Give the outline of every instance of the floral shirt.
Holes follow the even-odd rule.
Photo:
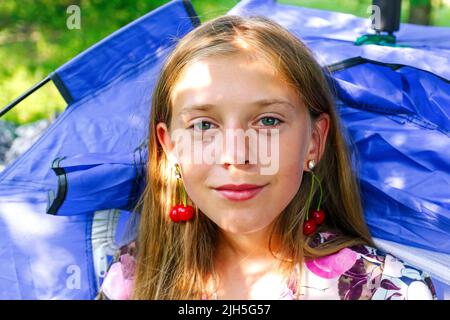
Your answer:
[[[434,287],[428,274],[412,266],[381,250],[365,245],[358,245],[343,249],[333,254],[315,259],[305,260],[303,268],[296,267],[293,275],[283,288],[279,295],[279,299],[288,300],[323,300],[327,299],[340,300],[431,300],[437,299]],[[102,286],[101,298],[123,300],[130,299],[133,283],[135,260],[130,254],[125,253],[110,267]],[[321,244],[335,235],[323,232],[316,235],[316,243]],[[301,278],[300,292],[296,292],[295,280]],[[202,299],[216,299],[215,294],[205,294]]]

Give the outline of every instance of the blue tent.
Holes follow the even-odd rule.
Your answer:
[[[67,108],[34,144],[31,148],[0,173],[0,299],[91,299],[95,297],[112,256],[121,245],[131,239],[137,222],[130,211],[144,186],[147,138],[151,93],[163,61],[179,39],[199,24],[190,2],[175,0],[142,17],[113,34],[59,68],[49,76],[68,103]],[[344,135],[352,147],[353,166],[359,175],[366,219],[378,246],[427,271],[432,275],[441,299],[450,291],[450,91],[450,28],[427,27],[403,24],[397,35],[399,46],[354,45],[358,37],[369,32],[369,20],[346,14],[279,4],[271,0],[248,0],[239,2],[228,14],[268,16],[283,25],[305,42],[328,72],[336,92],[336,107],[342,121]]]

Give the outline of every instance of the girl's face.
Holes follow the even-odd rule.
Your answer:
[[[313,159],[317,163],[323,151],[325,138],[328,130],[329,116],[324,113],[316,123],[317,130],[313,130],[307,109],[294,89],[281,79],[272,67],[258,59],[243,55],[236,55],[229,57],[204,58],[188,64],[174,87],[172,97],[173,109],[169,132],[165,123],[159,123],[157,127],[158,138],[167,154],[173,154],[175,146],[180,147],[172,135],[174,131],[191,134],[202,134],[201,145],[210,147],[215,144],[211,141],[223,141],[221,151],[214,152],[215,161],[187,161],[184,157],[178,158],[186,191],[196,206],[222,229],[231,233],[246,234],[258,231],[268,227],[289,203],[297,192],[301,184],[303,170],[307,169],[307,161]],[[247,139],[243,144],[227,144],[227,135],[240,131],[256,133],[256,140]],[[271,170],[264,172],[261,157],[248,163],[242,160],[250,160],[251,152],[271,158]],[[273,129],[272,133],[266,136],[266,152],[261,151],[264,140],[257,134],[262,131]],[[232,190],[230,184],[243,190]],[[220,135],[223,140],[217,140]]]

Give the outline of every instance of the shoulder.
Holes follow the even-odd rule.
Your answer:
[[[432,300],[436,299],[436,292],[430,277],[427,273],[405,262],[390,254],[372,246],[364,245],[357,245],[342,249],[335,253],[327,256],[314,259],[306,262],[307,269],[320,277],[334,280],[336,295],[341,299],[348,300],[361,299],[384,300]],[[316,241],[321,244],[334,236],[329,234],[318,234]]]
[[[121,249],[116,256],[113,262],[109,268],[103,281],[98,297],[99,299],[114,300],[129,300],[131,299],[134,283],[134,276],[136,264],[136,260],[133,253],[130,250],[130,245]],[[131,243],[131,247],[135,246]]]

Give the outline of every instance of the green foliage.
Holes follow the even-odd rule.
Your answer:
[[[143,15],[169,1],[166,0],[4,0],[0,0],[0,109],[27,89],[64,63],[113,32]],[[54,112],[65,108],[65,103],[52,84],[48,84],[5,115],[4,119],[21,124],[48,117]],[[345,12],[367,17],[367,7],[372,0],[279,0],[279,2],[302,6]],[[238,0],[192,0],[193,5],[203,22],[225,13],[239,2]],[[81,29],[68,30],[66,20],[69,16],[66,11],[69,5],[78,5],[81,9]],[[434,11],[433,20],[437,25],[450,25],[450,8],[443,6]],[[403,1],[402,21],[406,21],[409,1]]]
[[[21,0],[0,0],[0,107],[4,106],[58,67],[98,41],[130,22],[168,1],[163,0],[141,1],[111,0]],[[65,103],[52,85],[48,85],[7,113],[3,119],[19,124],[30,122],[50,116],[52,112],[61,111],[65,108]],[[78,5],[81,9],[81,29],[69,30],[66,25],[66,19],[70,16],[66,11],[71,4]]]
[[[430,4],[431,2],[431,0],[409,0],[411,4],[411,5],[416,6],[426,6]]]
[[[372,4],[372,0],[341,0],[327,1],[305,0],[280,0],[277,2],[283,3],[290,4],[298,6],[308,7],[326,10],[337,11],[342,12],[349,13],[360,16],[369,16],[366,12],[368,6]]]

